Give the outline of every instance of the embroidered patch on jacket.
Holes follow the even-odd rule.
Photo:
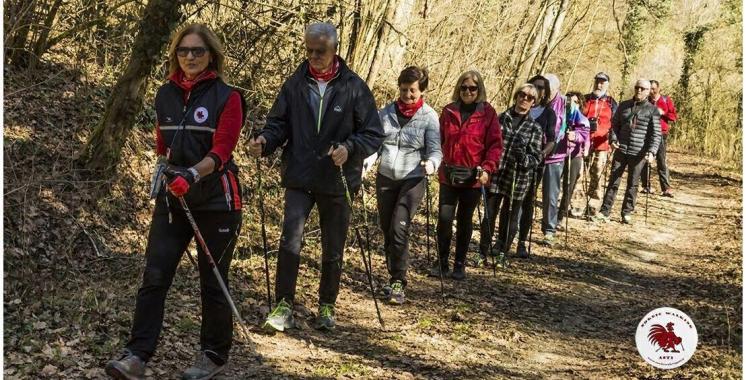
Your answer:
[[[204,107],[198,107],[194,112],[194,119],[197,123],[201,123],[205,122],[208,118],[208,110]]]
[[[334,111],[337,112],[342,112],[342,107],[338,105],[334,107]]]

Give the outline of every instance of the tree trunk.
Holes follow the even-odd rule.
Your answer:
[[[380,22],[376,36],[377,36],[370,66],[366,79],[367,86],[372,89],[381,66],[383,51],[383,46],[390,29],[390,24],[393,20],[396,10],[398,7],[396,0],[387,0],[384,15]]]
[[[29,34],[31,30],[31,25],[35,23],[36,4],[36,0],[27,2],[21,1],[16,2],[6,1],[6,12],[4,18],[5,40],[5,63],[11,65],[18,67],[25,67],[29,60],[30,54],[26,46],[29,38]]]
[[[550,56],[558,43],[558,39],[561,34],[565,18],[570,5],[569,0],[560,0],[560,3],[548,38],[540,60],[540,71],[544,72]]]
[[[682,117],[688,116],[691,108],[691,103],[689,97],[689,84],[690,78],[694,70],[694,60],[702,46],[705,34],[710,29],[709,25],[701,26],[689,31],[684,34],[685,54],[682,67],[682,72],[678,84],[678,91],[676,91],[676,103],[679,108],[679,112]]]
[[[130,59],[122,75],[115,86],[107,102],[103,118],[93,131],[81,153],[77,161],[86,168],[98,174],[116,167],[120,159],[121,151],[137,116],[142,110],[146,80],[153,68],[160,60],[163,49],[167,44],[172,31],[183,17],[181,5],[188,1],[150,0],[145,8],[139,31],[135,39]]]
[[[41,57],[47,50],[49,46],[48,44],[49,36],[51,31],[59,9],[62,3],[62,0],[55,0],[48,12],[46,16],[38,38],[37,39],[34,44],[33,53],[30,58],[30,62],[28,64],[29,70],[34,71],[41,58]]]

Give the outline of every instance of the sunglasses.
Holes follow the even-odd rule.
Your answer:
[[[190,51],[194,57],[200,57],[204,56],[207,51],[207,48],[203,47],[177,47],[176,52],[176,54],[180,57],[186,57],[189,55]]]
[[[639,86],[635,86],[635,90],[641,90],[645,91],[646,90],[650,90],[649,86],[648,88]]]
[[[532,95],[522,91],[517,94],[518,99],[519,98],[526,98],[526,99],[531,101],[535,100],[535,96]]]
[[[461,92],[466,92],[467,90],[470,92],[477,92],[478,90],[478,86],[474,86],[462,85],[460,87]]]
[[[315,54],[320,56],[326,54],[326,53],[328,49],[327,48],[323,48],[317,49],[306,48],[307,55],[310,56],[314,55]]]

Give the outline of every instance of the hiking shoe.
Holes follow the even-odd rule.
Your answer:
[[[641,191],[641,193],[646,194],[651,194],[651,195],[655,193],[655,191],[649,188],[643,188]]]
[[[181,379],[184,380],[206,380],[211,379],[225,368],[225,363],[222,364],[218,364],[209,357],[212,356],[219,360],[217,353],[208,350],[198,352],[195,363],[183,373]]]
[[[519,243],[516,250],[517,256],[518,257],[522,259],[527,259],[530,257],[529,256],[525,243]]]
[[[335,317],[334,304],[321,303],[318,310],[318,315],[316,319],[314,327],[318,330],[333,330],[336,324],[335,321]]]
[[[295,327],[293,315],[293,309],[292,305],[286,302],[284,298],[283,298],[272,311],[268,316],[263,326],[264,330],[275,331],[283,331]]]
[[[503,252],[499,252],[496,258],[496,267],[499,268],[504,269],[508,267],[507,255]]]
[[[607,216],[601,213],[598,213],[591,218],[591,221],[596,222],[601,222],[608,223],[610,220],[609,216]]]
[[[548,247],[552,247],[554,243],[554,233],[545,233],[543,238],[540,242],[540,244],[541,244]]]
[[[406,300],[404,290],[404,286],[402,282],[398,280],[391,284],[391,292],[389,300],[389,304],[399,305],[403,304]]]
[[[475,262],[475,267],[485,267],[489,265],[487,258],[485,255],[479,254],[476,259]]]
[[[428,274],[428,276],[433,277],[439,277],[441,276],[441,272],[442,270],[442,275],[445,277],[449,275],[449,270],[448,266],[442,266],[438,263],[436,262],[430,270]]]
[[[662,196],[672,198],[674,198],[673,192],[669,189],[668,189],[662,193]]]
[[[145,373],[145,363],[142,359],[135,355],[128,349],[124,349],[119,358],[108,362],[105,368],[106,374],[117,380],[137,380],[144,379]]]
[[[622,216],[622,223],[625,224],[632,224],[632,218],[630,214],[625,214],[623,215]]]
[[[556,228],[554,229],[559,232],[563,232],[565,229],[564,224],[562,219],[558,219]]]
[[[465,268],[462,264],[461,266],[454,266],[454,269],[451,275],[451,279],[452,278],[459,281],[466,279]]]

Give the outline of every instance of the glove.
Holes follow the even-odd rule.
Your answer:
[[[180,197],[186,194],[189,190],[190,186],[194,184],[198,181],[199,177],[197,170],[192,167],[188,168],[170,165],[165,169],[165,176],[169,179],[168,186],[169,191],[175,196]]]

